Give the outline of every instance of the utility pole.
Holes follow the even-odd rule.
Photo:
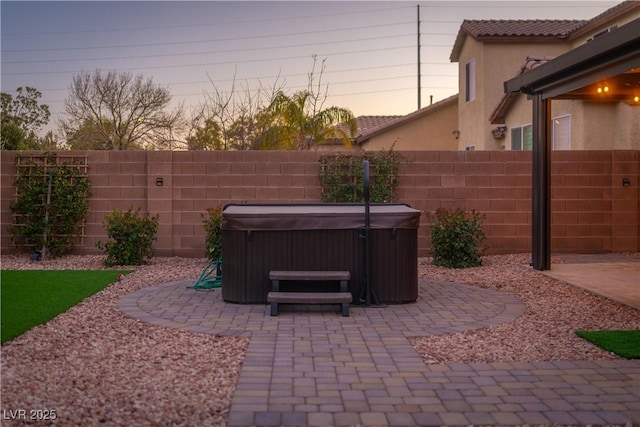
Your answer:
[[[421,50],[420,35],[421,37],[420,26],[420,7],[418,3],[417,8],[417,97],[418,111],[421,107]]]

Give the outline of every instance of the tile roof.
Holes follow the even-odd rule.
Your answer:
[[[589,21],[583,20],[464,20],[457,35],[450,57],[451,62],[457,62],[460,53],[467,35],[472,37],[477,40],[498,40],[506,38],[513,39],[527,39],[531,38],[563,41],[567,39],[571,32],[585,25]]]
[[[570,32],[587,22],[583,20],[465,20],[461,26],[470,35],[475,38],[488,37],[543,37],[566,38]]]
[[[357,117],[357,133],[356,138],[358,138],[374,129],[388,124],[404,116],[398,115],[385,115],[381,116],[361,116]]]
[[[449,59],[453,62],[457,62],[467,34],[477,40],[503,40],[507,38],[512,40],[520,38],[524,39],[531,38],[562,42],[589,31],[594,27],[615,19],[626,12],[640,7],[640,1],[634,0],[627,0],[616,5],[593,18],[586,20],[464,20],[459,30]]]
[[[365,116],[358,116],[356,119],[357,128],[354,140],[357,140],[371,131],[380,127],[384,126],[405,116],[397,115],[367,115]],[[342,145],[342,140],[328,140],[325,144],[333,145],[337,144]],[[335,126],[343,131],[348,132],[348,128],[343,122]]]
[[[640,8],[640,1],[636,0],[626,0],[610,8],[598,15],[586,21],[573,31],[570,37],[573,38],[577,37],[586,32],[591,31],[593,27],[604,24],[610,21],[614,21],[620,16],[631,10]]]

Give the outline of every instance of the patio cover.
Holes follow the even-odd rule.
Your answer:
[[[640,19],[637,19],[510,80],[504,82],[504,93],[520,92],[529,95],[533,102],[532,207],[532,254],[533,268],[537,270],[549,270],[551,266],[551,141],[551,99],[594,99],[594,84],[603,79],[618,82],[616,86],[626,90],[612,95],[622,100],[631,95],[624,91],[640,87]]]

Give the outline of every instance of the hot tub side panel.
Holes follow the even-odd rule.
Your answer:
[[[266,298],[271,286],[268,276],[270,270],[346,270],[351,272],[352,279],[349,283],[349,290],[353,296],[354,303],[359,302],[358,298],[364,279],[364,241],[359,230],[304,230],[282,231],[235,231],[223,230],[223,276],[222,296],[225,301],[237,303],[267,303]],[[414,302],[417,298],[417,230],[397,229],[377,229],[370,232],[370,283],[377,295],[379,302],[387,304]],[[305,283],[294,285],[303,290],[308,290]]]
[[[267,303],[267,295],[272,285],[268,277],[270,270],[349,270],[353,276],[361,276],[362,267],[358,261],[354,266],[354,254],[360,252],[358,230],[304,230],[282,231],[237,231],[223,230],[223,263],[222,296],[225,301],[239,303]],[[353,289],[353,279],[350,283],[350,291],[355,294],[358,288]],[[304,283],[296,285],[302,290],[308,290]]]
[[[360,251],[358,230],[297,230],[289,232],[291,236],[291,263],[290,270],[329,270],[350,271],[352,278],[349,282],[349,291],[353,294],[358,291],[354,281],[362,269],[361,259],[355,256]],[[337,283],[334,283],[334,290],[338,290]]]
[[[407,229],[378,229],[372,231],[370,235],[370,277],[369,281],[377,296],[380,303],[389,304],[407,303],[416,301],[418,295],[417,276],[417,230]]]
[[[223,299],[228,302],[241,303],[266,303],[266,296],[270,289],[270,282],[268,278],[269,270],[288,270],[290,265],[289,234],[285,232],[269,231],[235,231],[223,230],[223,259],[222,292]]]

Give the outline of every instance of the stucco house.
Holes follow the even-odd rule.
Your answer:
[[[529,150],[532,146],[532,106],[526,95],[516,93],[504,94],[504,82],[616,29],[640,17],[640,1],[625,1],[589,20],[465,20],[461,25],[450,55],[450,60],[459,64],[459,93],[405,116],[383,116],[372,126],[373,116],[358,117],[358,132],[350,149],[357,150],[374,150],[394,148],[398,150]],[[603,85],[601,96],[580,100],[556,100],[553,104],[553,150],[618,149],[640,149],[640,103],[632,98],[621,100],[608,97]],[[640,96],[640,84],[637,73],[629,78],[629,85],[636,85]],[[345,149],[330,142],[318,148],[324,150]]]
[[[392,121],[386,122],[378,126],[367,129],[358,134],[354,143],[356,149],[369,151],[373,150],[388,149],[391,145],[397,150],[409,151],[414,150],[458,150],[457,135],[457,119],[458,97],[455,95],[418,110],[405,116],[401,116]]]
[[[458,96],[454,95],[404,116],[400,115],[378,116],[360,116],[356,118],[357,124],[357,132],[350,149],[358,151],[368,151],[394,148],[396,150],[408,151],[417,150],[457,150],[457,118]],[[328,141],[315,147],[319,150],[326,151],[340,151],[345,149],[342,141]]]
[[[504,94],[503,82],[512,78],[632,21],[640,16],[640,2],[629,1],[621,3],[590,20],[466,20],[462,23],[450,56],[451,61],[459,63],[458,126],[460,131],[458,149],[495,150],[521,150],[532,149],[532,103],[522,94]],[[640,149],[640,103],[632,98],[625,100],[609,98],[603,81],[602,93],[584,100],[558,100],[553,103],[553,148],[558,150],[581,149]],[[630,79],[630,85],[639,83],[636,79]]]

